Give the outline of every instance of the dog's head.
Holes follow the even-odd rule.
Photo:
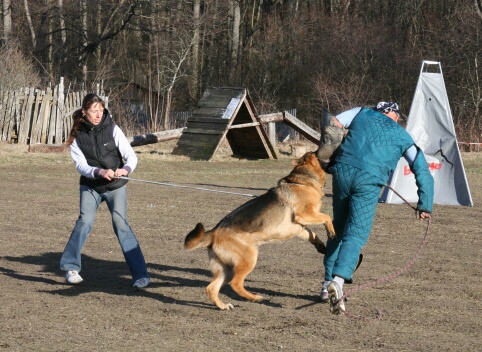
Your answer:
[[[301,158],[291,160],[294,167],[293,171],[305,174],[317,181],[323,187],[325,183],[325,179],[326,175],[315,152],[306,152]]]

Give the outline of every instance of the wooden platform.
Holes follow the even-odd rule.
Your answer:
[[[186,128],[179,139],[177,144],[173,151],[173,155],[184,155],[196,159],[208,160],[212,158],[223,141],[227,140],[235,156],[247,158],[262,159],[277,159],[276,153],[266,133],[261,125],[250,97],[245,88],[208,88],[204,93],[192,117],[188,119]]]

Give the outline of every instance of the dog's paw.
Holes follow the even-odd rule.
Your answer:
[[[319,241],[315,243],[314,244],[315,247],[319,253],[324,254],[326,253],[326,247],[324,243],[320,241]]]
[[[327,236],[330,240],[334,240],[336,237],[336,233],[334,232],[327,232]]]
[[[259,302],[264,300],[264,297],[260,295],[256,295],[258,294],[254,295],[254,298],[250,301],[255,302]]]
[[[223,306],[218,306],[219,309],[224,310],[230,310],[234,309],[234,305],[230,303],[226,304],[221,305]]]

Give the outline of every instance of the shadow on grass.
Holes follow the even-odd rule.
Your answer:
[[[196,290],[203,290],[210,283],[212,276],[209,270],[147,263],[152,282],[147,289],[139,290],[132,287],[132,281],[129,271],[125,262],[103,260],[86,255],[82,255],[82,274],[84,281],[77,285],[70,285],[66,283],[64,277],[65,273],[58,268],[61,255],[61,252],[49,252],[43,254],[19,257],[5,256],[1,258],[9,262],[41,267],[37,270],[18,271],[11,269],[0,267],[0,272],[4,275],[20,281],[50,285],[51,289],[37,290],[43,293],[73,297],[94,292],[101,292],[114,295],[148,297],[169,304],[192,306],[209,309],[218,309],[207,299],[201,302],[182,300],[177,297],[170,297],[162,294],[162,288],[190,287]],[[291,297],[315,303],[319,302],[319,297],[312,295],[295,295],[253,286],[247,284],[245,289],[269,297]],[[247,303],[245,299],[237,295],[228,285],[224,285],[220,292],[231,300]],[[273,303],[268,300],[257,303],[268,306],[282,308],[280,304]]]

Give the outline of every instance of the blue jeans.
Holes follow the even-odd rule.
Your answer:
[[[60,261],[60,268],[65,271],[73,270],[77,271],[81,271],[81,252],[85,242],[92,228],[97,210],[100,204],[105,200],[111,214],[113,227],[122,249],[127,264],[129,268],[134,281],[140,278],[148,277],[147,268],[146,263],[138,242],[127,220],[127,202],[126,187],[124,186],[118,189],[100,194],[86,186],[80,185],[80,214],[66,246]]]

